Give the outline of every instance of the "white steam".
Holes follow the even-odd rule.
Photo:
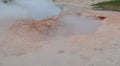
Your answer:
[[[13,18],[17,19],[15,18],[23,18],[23,19],[27,18],[31,18],[31,17],[36,20],[38,20],[50,18],[54,16],[59,14],[60,12],[60,8],[53,4],[54,3],[50,0],[12,0],[12,1],[7,3],[3,3],[2,0],[0,2],[0,20],[3,19],[8,19],[9,17],[9,19]]]
[[[27,9],[28,9],[29,12],[33,18],[38,20],[41,19],[49,18],[59,14],[60,12],[60,7],[59,9],[56,5],[55,6],[51,0],[16,0],[17,5],[18,5]]]
[[[100,26],[101,25],[100,22],[97,21],[97,20],[87,17],[76,15],[68,15],[64,16],[60,18],[60,22],[64,23],[62,25],[62,27],[58,28],[58,30],[56,32],[57,36],[58,34],[63,35],[82,35],[91,34],[96,32]]]

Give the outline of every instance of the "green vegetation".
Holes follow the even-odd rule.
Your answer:
[[[102,2],[91,5],[94,6],[93,9],[106,10],[119,11],[120,13],[120,0],[112,0],[110,1]]]

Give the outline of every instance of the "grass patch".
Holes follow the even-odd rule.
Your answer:
[[[112,0],[110,1],[102,2],[91,5],[94,6],[93,9],[102,10],[106,10],[119,11],[120,13],[120,0]]]

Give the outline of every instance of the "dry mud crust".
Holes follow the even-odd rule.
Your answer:
[[[40,48],[44,43],[44,41],[47,41],[50,37],[50,36],[49,32],[54,30],[58,27],[59,21],[58,23],[58,19],[50,18],[52,19],[43,20],[39,21],[35,21],[26,23],[23,22],[22,24],[22,22],[18,23],[15,24],[10,27],[8,33],[6,40],[5,38],[0,47],[0,50],[1,48],[0,53],[4,53],[3,54],[8,56],[9,54],[9,56],[14,55],[22,55],[26,53],[31,52],[35,50]]]
[[[34,21],[30,23],[26,23],[22,22],[15,24],[9,29],[9,31],[17,34],[18,35],[24,35],[25,33],[30,34],[31,33],[35,33],[36,35],[36,33],[40,35],[48,36],[49,32],[50,31],[55,30],[53,29],[57,28],[58,24],[59,24],[59,20],[57,18],[55,19],[56,18],[53,18],[49,19],[37,21]],[[20,32],[25,32],[23,33]]]

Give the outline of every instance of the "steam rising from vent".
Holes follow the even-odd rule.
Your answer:
[[[57,33],[55,34],[60,35],[72,35],[70,34],[75,35],[82,35],[91,34],[97,31],[100,26],[101,26],[100,22],[98,22],[98,21],[88,17],[85,17],[77,15],[64,15],[66,16],[62,16],[59,20],[60,20],[61,23],[62,21],[62,27],[58,27],[60,28],[56,31]]]
[[[40,20],[50,18],[59,14],[61,10],[60,9],[60,8],[55,5],[54,4],[51,0],[0,0],[0,21],[1,19],[5,19],[5,20],[9,18],[9,19],[14,18],[14,19],[19,18],[20,19],[21,18],[25,19],[26,18],[27,19],[28,18],[32,19],[31,18],[36,20]]]

